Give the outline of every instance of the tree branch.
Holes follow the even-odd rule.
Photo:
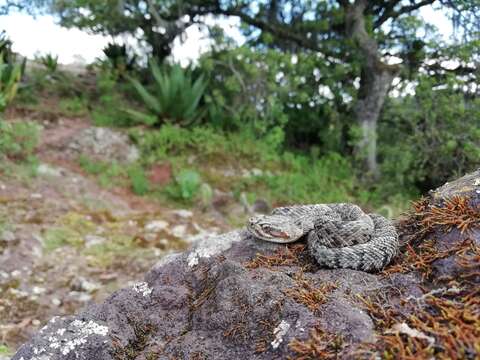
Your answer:
[[[419,9],[424,6],[433,4],[436,0],[424,0],[417,3],[412,4],[401,7],[398,11],[393,11],[393,7],[388,13],[384,12],[374,23],[374,28],[378,28],[385,22],[390,19],[394,20],[404,14],[412,12]]]

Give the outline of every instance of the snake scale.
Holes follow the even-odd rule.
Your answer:
[[[296,205],[277,208],[272,211],[271,215],[258,215],[249,219],[247,225],[247,231],[255,237],[262,240],[283,244],[293,242],[305,237],[307,238],[308,250],[321,267],[336,268],[346,268],[371,272],[380,270],[388,265],[397,252],[399,244],[397,232],[391,221],[378,214],[366,214],[356,204],[340,203],[335,204]]]

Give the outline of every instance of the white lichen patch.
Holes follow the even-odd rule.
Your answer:
[[[153,289],[149,287],[147,283],[145,282],[140,282],[133,285],[132,290],[138,293],[141,293],[144,297],[149,295],[151,294]]]
[[[478,178],[474,180],[473,183],[474,186],[480,186],[480,178]]]
[[[271,343],[271,345],[273,349],[277,349],[283,341],[283,337],[285,336],[288,331],[290,327],[289,323],[283,320],[282,320],[278,326],[274,329],[273,333],[275,337],[275,338]]]
[[[219,236],[205,238],[188,256],[187,261],[189,267],[192,267],[198,265],[200,258],[208,258],[228,249],[232,246],[233,243],[241,240],[241,234],[237,231],[233,231]]]
[[[89,336],[93,335],[106,336],[108,333],[108,327],[98,324],[91,320],[87,322],[79,320],[74,320],[70,325],[78,329],[74,329],[75,337],[66,341],[66,339],[59,339],[61,344],[61,354],[66,355],[77,347],[86,343]],[[51,345],[55,343],[52,341]]]

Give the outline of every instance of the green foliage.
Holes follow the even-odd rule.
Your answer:
[[[121,178],[125,176],[125,170],[122,166],[115,162],[108,163],[89,158],[85,155],[81,155],[78,159],[79,164],[86,172],[90,174],[99,176],[100,185],[105,187],[109,187],[121,181]]]
[[[437,187],[448,180],[462,175],[466,172],[472,170],[480,165],[480,130],[479,126],[480,110],[480,100],[467,98],[456,90],[456,82],[452,82],[447,86],[436,87],[435,79],[427,77],[420,77],[415,96],[408,96],[401,98],[392,98],[387,105],[380,125],[380,154],[382,162],[382,169],[388,188],[384,191],[395,193],[402,189],[409,189],[414,192],[417,188],[423,191]]]
[[[49,53],[43,56],[42,56],[38,59],[40,63],[44,65],[44,66],[50,74],[52,74],[56,72],[58,65],[58,56],[55,56]]]
[[[21,65],[8,63],[4,62],[4,60],[0,52],[0,113],[4,111],[8,104],[12,101],[15,96],[17,92],[22,73],[22,69]]]
[[[73,229],[66,227],[61,226],[57,227],[48,228],[43,235],[43,246],[46,251],[52,251],[60,247],[67,246],[69,245],[78,247],[83,244],[83,240],[79,233]]]
[[[97,77],[97,95],[98,101],[93,103],[92,117],[94,125],[98,126],[123,127],[133,125],[130,117],[124,110],[126,101],[124,88],[119,87],[118,77],[114,71],[101,69]]]
[[[102,50],[106,57],[108,63],[111,68],[121,76],[127,72],[130,72],[134,70],[136,62],[136,55],[130,55],[127,51],[126,45],[121,45],[114,43],[109,43]]]
[[[241,132],[223,132],[210,127],[199,126],[187,129],[172,125],[165,125],[157,130],[142,131],[137,129],[131,132],[132,139],[139,145],[144,160],[148,165],[160,160],[193,154],[202,162],[220,163],[234,156],[238,164],[243,163],[247,164],[260,163],[264,165],[276,157],[283,140],[283,131],[277,127],[263,137],[258,136],[248,129]]]
[[[302,156],[286,153],[283,157],[286,169],[271,175],[263,175],[256,179],[254,179],[254,183],[264,188],[268,198],[279,203],[316,203],[345,202],[350,201],[353,197],[354,183],[354,173],[348,160],[339,155],[334,153],[328,154],[320,158],[314,158],[306,156]]]
[[[0,344],[0,355],[5,356],[9,356],[13,355],[13,351],[6,346],[7,345]]]
[[[38,126],[34,123],[22,121],[20,122],[6,122],[0,120],[0,154],[12,159],[23,160],[30,160],[33,156],[34,151],[39,141],[40,131]]]
[[[184,169],[176,176],[173,184],[169,185],[166,189],[167,194],[173,198],[173,199],[187,202],[191,202],[195,198],[198,193],[201,186],[201,179],[200,175],[196,171],[189,169]]]
[[[354,95],[353,79],[339,81],[347,75],[348,67],[344,64],[327,64],[324,59],[308,53],[291,54],[269,49],[253,49],[245,46],[203,54],[199,62],[200,69],[207,74],[210,80],[204,99],[208,109],[207,122],[218,128],[228,131],[237,131],[248,128],[259,136],[270,133],[273,128],[283,128],[287,145],[294,146],[320,146],[324,153],[331,151],[342,152],[346,134],[344,128],[350,120],[346,115],[339,115],[350,107],[349,103]]]
[[[150,185],[149,181],[146,176],[143,168],[137,165],[138,166],[132,166],[128,168],[127,173],[131,183],[131,187],[134,193],[141,196],[147,194],[150,190]]]
[[[60,100],[59,106],[63,113],[67,116],[85,116],[88,112],[88,105],[87,100],[83,97],[75,96],[77,97],[66,98]]]
[[[204,80],[203,75],[193,78],[189,70],[182,69],[179,65],[175,65],[170,68],[165,68],[161,69],[157,63],[152,60],[150,66],[151,74],[155,82],[154,86],[150,91],[145,87],[136,79],[131,79],[131,82],[137,91],[146,108],[151,112],[147,114],[129,109],[128,113],[138,121],[150,125],[159,125],[163,123],[173,123],[183,125],[190,125],[202,115],[199,112],[199,104],[205,90],[207,84]]]

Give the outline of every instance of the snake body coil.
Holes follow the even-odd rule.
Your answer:
[[[277,208],[269,215],[261,215],[253,217],[248,221],[247,230],[254,236],[262,240],[279,243],[288,243],[296,241],[303,237],[307,237],[308,248],[310,253],[321,266],[332,268],[347,268],[365,271],[377,271],[383,269],[392,259],[396,255],[398,248],[398,235],[395,228],[391,222],[382,216],[375,214],[365,214],[356,204],[316,204],[314,205],[299,205]]]

